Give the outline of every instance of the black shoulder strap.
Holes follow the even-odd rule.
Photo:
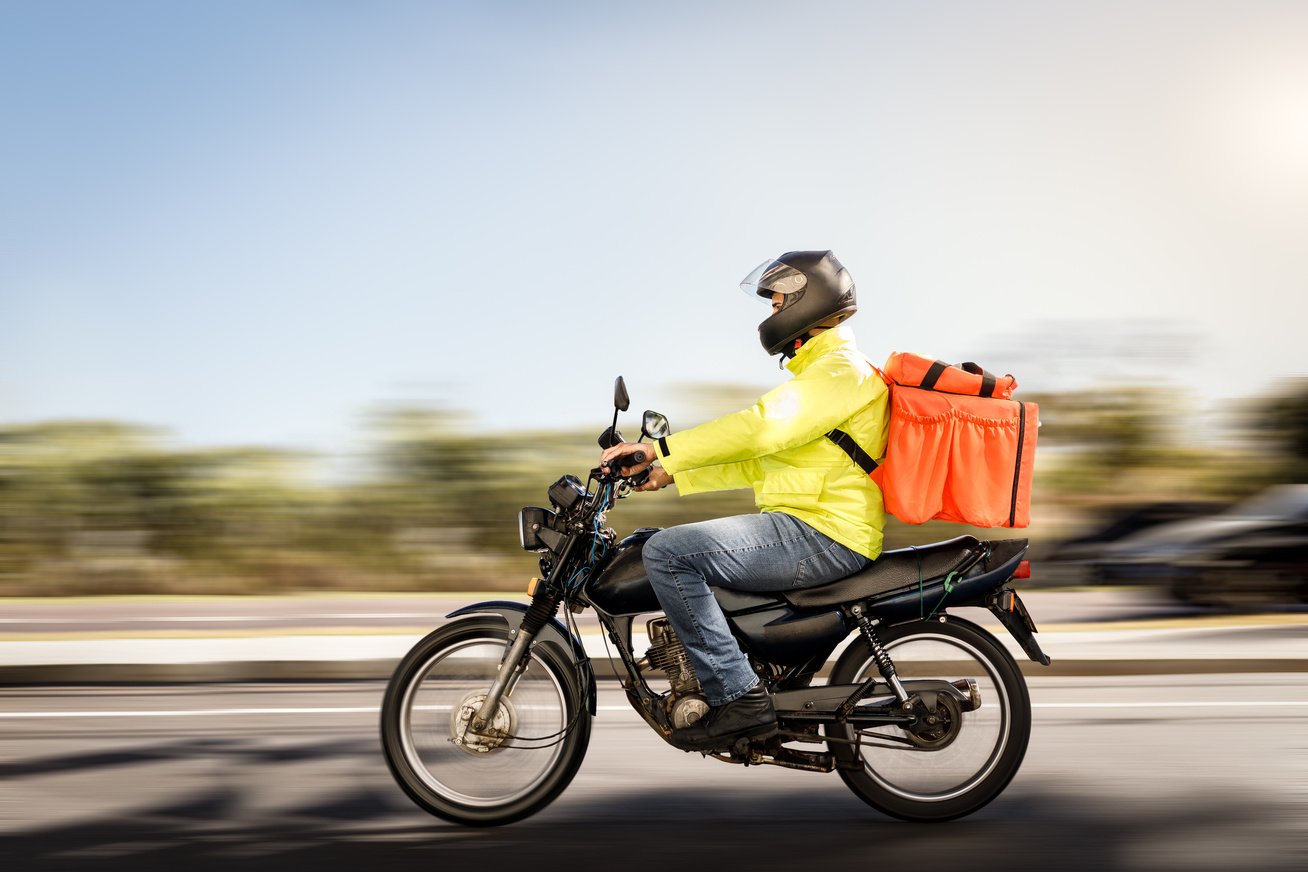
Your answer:
[[[850,435],[837,428],[824,435],[848,454],[855,464],[865,473],[870,475],[878,466],[877,462],[858,445]]]

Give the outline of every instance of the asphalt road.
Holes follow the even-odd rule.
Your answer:
[[[1036,679],[1031,682],[1036,714],[1032,743],[1022,770],[1001,798],[968,819],[941,825],[910,825],[881,816],[856,799],[835,776],[726,765],[662,745],[612,688],[603,688],[590,752],[576,780],[549,809],[523,823],[486,830],[447,825],[416,809],[394,785],[380,756],[375,723],[381,683],[0,689],[0,855],[9,869],[408,869],[767,869],[819,864],[829,869],[1298,870],[1308,852],[1308,677],[1256,675]]]

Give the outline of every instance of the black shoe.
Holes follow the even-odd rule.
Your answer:
[[[761,685],[757,685],[742,696],[722,706],[711,708],[706,715],[693,725],[673,731],[671,741],[675,746],[684,750],[708,751],[728,748],[741,738],[753,739],[771,737],[778,732],[775,710],[770,696]]]

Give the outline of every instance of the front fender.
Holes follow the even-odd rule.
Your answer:
[[[592,717],[597,714],[597,688],[590,660],[586,655],[582,643],[556,618],[552,618],[537,635],[538,640],[551,642],[564,651],[570,653],[579,670],[586,685],[587,705]],[[512,601],[489,601],[466,606],[448,614],[447,619],[473,614],[490,614],[503,618],[511,632],[516,631],[530,605]]]

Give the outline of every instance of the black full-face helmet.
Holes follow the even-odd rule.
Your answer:
[[[750,273],[739,285],[748,293],[770,300],[775,292],[784,295],[781,308],[758,325],[760,340],[767,353],[793,355],[795,340],[805,336],[814,326],[833,327],[857,312],[854,281],[832,252],[828,251],[792,251],[765,262]]]

